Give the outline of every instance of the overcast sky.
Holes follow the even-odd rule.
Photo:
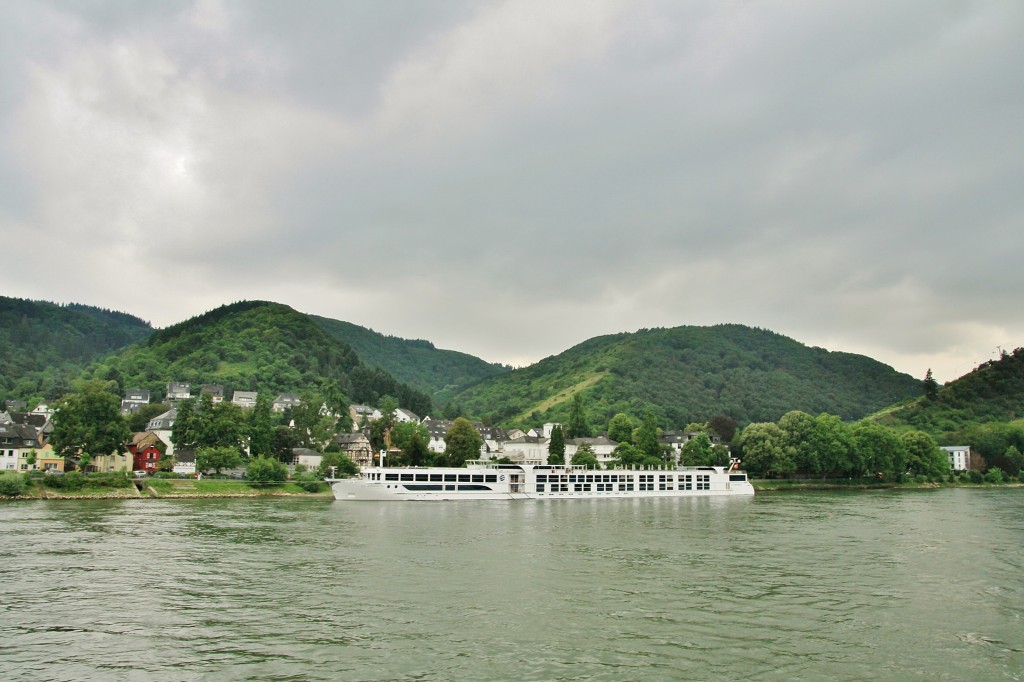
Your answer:
[[[930,366],[940,382],[959,377],[997,352],[1024,344],[1024,3],[925,0],[825,2],[535,1],[142,2],[4,0],[0,5],[0,227],[6,254],[0,273],[0,295],[117,308],[164,327],[234,300],[261,299],[520,367],[594,336],[642,328],[734,322],[770,329],[809,345],[866,354],[920,378]]]

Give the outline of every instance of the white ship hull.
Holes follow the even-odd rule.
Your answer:
[[[370,501],[400,500],[407,501],[554,499],[635,498],[642,497],[697,497],[730,495],[749,496],[755,493],[745,473],[718,467],[699,467],[670,470],[618,470],[596,471],[567,467],[521,465],[496,465],[465,468],[402,468],[374,467],[363,470],[359,477],[329,480],[333,493],[337,500]]]

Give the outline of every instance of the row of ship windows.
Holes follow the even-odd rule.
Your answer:
[[[677,489],[671,482],[659,483],[657,489],[653,483],[643,483],[635,484],[631,482],[623,483],[574,483],[570,485],[565,483],[537,483],[536,488],[537,493],[550,492],[597,492],[628,492],[637,490],[642,491],[671,491]],[[710,490],[710,481],[698,481],[695,488],[693,482],[680,482],[677,490]]]
[[[656,482],[660,485],[671,485],[677,480],[675,475],[669,474],[656,475],[650,474],[631,475],[621,474],[602,474],[546,475],[538,474],[535,480],[539,483],[555,482],[560,483],[631,483],[635,481],[641,485],[652,485]],[[679,482],[692,482],[695,478],[697,482],[710,482],[710,474],[681,474],[677,477]],[[653,490],[653,487],[647,488],[641,487],[640,490]]]
[[[386,473],[383,480],[389,481],[442,482],[479,483],[497,483],[497,474],[470,474],[408,473]],[[379,472],[370,475],[371,480],[381,480]]]
[[[491,487],[485,485],[471,484],[461,484],[457,486],[453,484],[440,485],[438,484],[403,484],[402,488],[412,491],[455,491],[456,489],[460,491],[492,491]]]

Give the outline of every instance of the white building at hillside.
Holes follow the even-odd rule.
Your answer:
[[[948,456],[950,467],[953,471],[966,471],[970,469],[970,462],[971,454],[969,446],[961,446],[941,446]]]
[[[602,467],[607,467],[608,463],[613,459],[612,453],[619,444],[603,435],[595,438],[585,437],[573,439],[566,439],[565,444],[565,458],[566,464],[570,464],[575,453],[582,445],[586,444],[590,446]]]

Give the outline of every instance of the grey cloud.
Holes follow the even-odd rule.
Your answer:
[[[131,311],[167,324],[227,300],[255,296],[502,361],[537,359],[597,334],[654,326],[739,322],[771,328],[807,342],[870,353],[916,375],[930,362],[955,369],[966,350],[1021,340],[1024,324],[1006,317],[1022,284],[1019,267],[1024,103],[1018,84],[1024,9],[1013,3],[860,3],[845,5],[606,3],[549,6],[532,3],[326,3],[296,7],[274,2],[150,4],[105,2],[0,10],[36,39],[57,25],[69,40],[7,43],[0,81],[17,94],[0,101],[4,135],[0,171],[18,191],[0,190],[4,216],[31,240],[59,249],[71,215],[118,245],[70,241],[148,262],[171,257],[190,273],[174,294],[122,300]],[[43,68],[80,108],[81,130],[52,128],[37,68]],[[120,293],[66,253],[76,290],[115,307]],[[268,282],[235,287],[223,274],[241,267],[257,273]],[[61,285],[19,285],[19,292],[43,299]],[[138,49],[134,72],[117,63],[117,49]],[[84,63],[94,65],[76,80],[67,75]],[[90,171],[89,154],[103,162]]]

